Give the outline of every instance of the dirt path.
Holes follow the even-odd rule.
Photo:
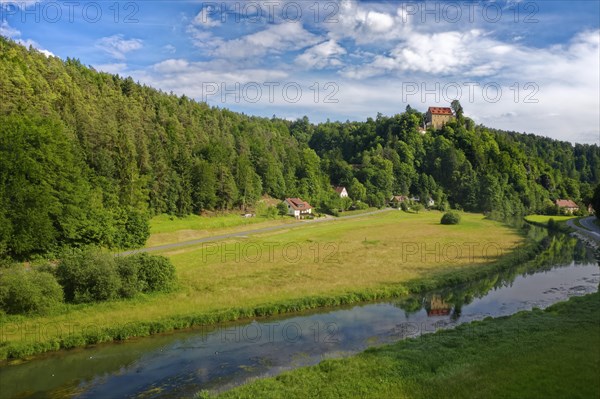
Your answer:
[[[193,240],[139,249],[121,252],[119,255],[128,255],[143,252],[150,252],[166,250],[208,242],[212,242],[237,237],[244,237],[279,230],[300,228],[308,224],[319,223],[357,218],[394,210],[391,208],[386,208],[360,214],[338,217],[327,217],[304,221],[293,225],[287,224],[274,226],[219,235],[211,236]]]

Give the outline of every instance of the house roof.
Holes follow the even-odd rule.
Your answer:
[[[428,112],[433,115],[453,115],[452,109],[448,107],[429,107]]]
[[[292,209],[297,210],[301,210],[301,211],[305,210],[312,209],[311,205],[299,198],[286,198],[286,202],[288,202],[292,208]]]
[[[341,194],[345,189],[345,187],[341,186],[337,186],[339,187],[334,187],[334,190],[337,192],[335,193]]]
[[[393,196],[391,200],[392,201],[402,202],[408,200],[408,197],[406,196],[401,195],[397,196]]]
[[[556,201],[556,205],[561,208],[578,208],[578,205],[573,201],[569,199],[570,200],[557,199]]]

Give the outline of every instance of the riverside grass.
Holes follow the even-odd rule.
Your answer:
[[[538,309],[495,319],[490,318],[431,334],[368,350],[358,355],[343,359],[326,360],[315,366],[298,369],[273,378],[258,380],[219,395],[218,398],[305,398],[309,397],[328,398],[398,398],[425,399],[450,398],[599,398],[600,391],[600,293],[595,293],[556,304],[543,311]],[[196,397],[212,397],[209,392],[200,392]]]
[[[495,270],[508,267],[531,256],[537,245],[527,242],[517,231],[477,214],[463,214],[461,225],[443,226],[439,224],[441,212],[409,214],[397,210],[348,220],[339,220],[318,224],[307,224],[297,228],[220,242],[182,248],[161,253],[171,258],[177,270],[179,288],[173,292],[141,295],[133,299],[92,304],[66,305],[54,314],[42,317],[4,316],[0,319],[0,359],[23,358],[48,351],[131,338],[195,326],[300,311],[308,309],[395,297],[475,279]],[[476,243],[481,251],[487,245],[492,255],[481,252],[443,259],[435,256],[443,249],[467,243]],[[240,256],[252,257],[251,248],[270,246],[278,249],[271,254],[264,251],[260,260],[250,262]],[[291,248],[299,248],[301,255],[296,261],[289,261],[293,253]],[[287,244],[290,252],[282,251]],[[420,254],[419,244],[425,246]]]

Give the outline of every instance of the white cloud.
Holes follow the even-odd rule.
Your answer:
[[[183,72],[188,69],[190,64],[187,60],[181,59],[169,59],[156,64],[153,67],[154,70],[160,73],[170,73]]]
[[[348,77],[363,78],[386,74],[392,72],[402,72],[406,71],[419,72],[435,75],[457,74],[461,73],[472,76],[489,76],[497,71],[498,65],[490,62],[489,52],[499,52],[500,48],[497,43],[486,38],[480,30],[470,30],[465,32],[454,31],[426,34],[415,32],[409,33],[405,39],[386,54],[376,55],[370,63],[349,68],[343,74]]]
[[[339,3],[339,11],[335,16],[337,23],[323,24],[328,30],[329,37],[339,40],[349,38],[359,45],[364,44],[379,46],[385,46],[387,42],[399,39],[405,36],[407,29],[409,29],[411,19],[404,14],[401,8],[395,8],[388,6],[380,10],[368,9],[376,4],[362,4],[353,0],[344,0]]]
[[[18,43],[28,48],[31,46],[36,49],[47,57],[56,56],[51,52],[41,47],[38,43],[33,40],[29,39],[22,39],[20,31],[10,26],[7,21],[2,21],[0,24],[0,35],[10,38],[14,40]]]
[[[168,53],[172,54],[176,53],[177,49],[176,47],[170,44],[163,46],[163,49]]]
[[[142,40],[138,39],[125,39],[122,34],[117,34],[112,36],[102,38],[97,41],[96,46],[103,50],[115,59],[124,60],[126,53],[136,50],[140,49],[144,46]]]
[[[332,66],[340,66],[341,62],[338,57],[346,54],[346,50],[338,44],[335,40],[332,39],[316,45],[308,49],[302,54],[296,57],[296,63],[306,68],[313,68],[320,69]]]
[[[222,22],[215,20],[213,20],[209,14],[207,8],[203,8],[196,16],[193,21],[193,25],[200,26],[208,28],[220,26]]]
[[[8,23],[7,21],[2,21],[0,24],[0,35],[11,38],[17,37],[21,35],[21,32],[15,28],[11,27]]]
[[[263,56],[269,53],[274,54],[299,50],[319,42],[319,37],[309,32],[303,28],[301,23],[281,23],[283,24],[272,25],[261,31],[234,39],[225,41],[215,40],[213,43],[212,55],[218,58],[231,59],[243,59]]]
[[[245,86],[252,87],[260,86],[263,91],[262,101],[267,104],[269,88],[263,84],[267,82],[281,82],[291,78],[287,72],[275,69],[255,68],[242,68],[235,64],[230,63],[224,60],[218,60],[207,62],[192,62],[185,59],[168,59],[153,65],[151,68],[141,71],[131,71],[132,76],[146,84],[179,94],[184,94],[202,100],[208,87],[212,91],[215,87],[217,92],[212,94],[207,100],[213,104],[227,106],[227,104],[221,102],[221,89],[235,92],[242,97]],[[231,102],[236,97],[232,94],[225,97]]]
[[[31,46],[32,47],[36,49],[47,57],[51,57],[56,55],[52,53],[52,52],[43,48],[36,42],[30,39],[17,39],[16,42],[28,48]]]
[[[366,15],[364,23],[367,30],[376,33],[384,33],[389,31],[394,25],[394,19],[391,15],[374,11],[369,11]]]

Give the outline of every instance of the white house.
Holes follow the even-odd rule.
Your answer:
[[[312,213],[312,207],[306,202],[299,198],[286,198],[284,201],[287,207],[288,211],[288,215],[291,215],[299,219],[303,217]]]
[[[435,204],[435,202],[430,196],[427,201],[427,206],[429,207],[433,207]]]
[[[347,191],[345,187],[334,187],[334,189],[336,192],[340,197],[341,198],[346,198],[349,196]]]

